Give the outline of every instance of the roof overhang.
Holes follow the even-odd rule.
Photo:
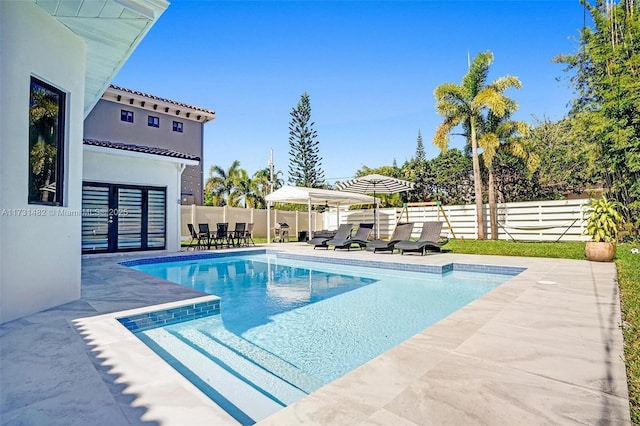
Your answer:
[[[106,154],[131,158],[138,158],[148,160],[166,162],[171,163],[182,164],[190,166],[194,166],[199,164],[199,161],[195,160],[181,158],[171,157],[160,155],[140,152],[117,149],[106,147],[86,145],[83,145],[83,151]]]
[[[78,36],[84,40],[87,49],[84,103],[84,112],[85,118],[98,101],[117,73],[150,29],[170,4],[164,0],[92,0],[88,1],[72,0],[32,0],[39,6]]]
[[[193,121],[203,123],[210,121],[216,118],[215,111],[155,96],[141,92],[112,85],[110,85],[102,95],[101,99],[125,105],[134,105],[139,108],[145,109],[151,112],[156,111],[163,112],[179,118]]]
[[[339,206],[358,204],[374,204],[375,198],[371,196],[343,191],[339,191],[322,189],[291,186],[285,186],[273,192],[265,197],[266,201],[288,203]]]

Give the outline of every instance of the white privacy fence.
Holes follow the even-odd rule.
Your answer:
[[[589,200],[584,199],[506,203],[498,205],[499,231],[499,240],[534,241],[584,241],[590,238],[584,234],[585,224],[583,212]],[[421,230],[421,223],[427,221],[443,221],[443,233],[452,238],[476,239],[477,233],[475,205],[435,206],[431,206],[413,206],[405,208],[389,208],[379,209],[377,220],[381,239],[390,236],[398,221],[416,223],[413,236],[417,237]],[[224,207],[207,207],[194,205],[181,207],[181,235],[188,237],[187,223],[208,223],[213,230],[217,222],[228,222],[231,230],[236,222],[254,223],[254,237],[267,237],[267,210]],[[340,210],[339,219],[334,208],[324,213],[312,212],[312,230],[335,229],[342,223],[350,223],[355,224],[374,221],[373,210]],[[300,231],[309,231],[308,212],[272,210],[270,228],[272,237],[275,223],[286,222],[290,227],[290,235],[296,237]],[[485,229],[488,238],[490,230],[488,205],[485,205]]]
[[[574,200],[563,200],[505,203],[498,206],[499,239],[504,240],[531,241],[584,241],[590,238],[584,234],[585,224],[582,213],[590,200],[576,199]],[[391,209],[381,209],[379,213],[380,236],[387,236],[392,233],[397,221],[417,223],[412,236],[417,237],[421,230],[421,223],[427,221],[443,221],[443,232],[450,238],[458,238],[473,239],[477,238],[477,226],[475,205],[456,205],[439,207],[434,205]],[[373,216],[355,210],[350,216],[343,215],[341,222],[354,223],[372,221]],[[489,214],[488,205],[484,205],[485,232],[488,238],[490,234]]]

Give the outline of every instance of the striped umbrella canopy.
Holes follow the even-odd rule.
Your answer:
[[[367,194],[390,194],[408,191],[414,188],[414,183],[404,180],[377,174],[372,174],[360,177],[336,184],[337,190]]]
[[[408,191],[414,188],[414,183],[392,177],[376,174],[372,174],[360,177],[336,184],[336,188],[341,191],[353,192],[365,194],[373,194],[374,199],[377,194],[391,194]],[[379,238],[379,233],[377,215],[377,202],[374,206],[374,225],[376,238]]]

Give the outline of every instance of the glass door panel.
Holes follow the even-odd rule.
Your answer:
[[[166,192],[159,190],[150,190],[148,192],[147,232],[147,246],[150,248],[165,248],[166,222],[165,214],[166,210]]]
[[[83,186],[82,195],[82,252],[95,252],[108,251],[109,247],[109,219],[108,215],[109,207],[109,187],[105,186]]]
[[[142,204],[143,192],[139,189],[132,189],[118,188],[118,206],[117,210],[113,212],[117,217],[118,229],[118,242],[117,246],[119,250],[129,250],[142,248]]]

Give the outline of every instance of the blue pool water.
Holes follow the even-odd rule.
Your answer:
[[[137,332],[139,337],[243,424],[252,424],[361,365],[466,305],[511,278],[514,274],[482,273],[459,271],[438,274],[314,262],[264,253],[260,254],[137,265],[132,268],[220,297],[220,314]]]

